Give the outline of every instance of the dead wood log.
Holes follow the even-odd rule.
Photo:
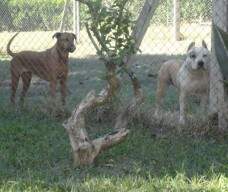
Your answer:
[[[74,166],[77,166],[91,164],[100,152],[105,149],[109,148],[114,145],[121,142],[127,135],[129,131],[127,129],[123,128],[117,132],[109,134],[100,138],[95,139],[91,141],[85,128],[86,123],[85,122],[85,116],[88,110],[105,102],[106,99],[108,99],[108,90],[102,90],[101,93],[96,96],[94,91],[89,92],[86,97],[82,101],[75,109],[72,113],[71,117],[69,118],[67,122],[63,124],[66,129],[69,136],[71,145],[73,150]],[[122,125],[122,119],[118,119],[118,124]]]

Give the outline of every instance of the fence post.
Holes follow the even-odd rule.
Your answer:
[[[180,0],[173,0],[173,21],[174,39],[177,41],[181,40],[180,27]]]
[[[80,37],[80,5],[78,1],[74,0],[73,1],[73,32],[75,33],[77,37],[77,41],[79,41]]]
[[[66,12],[67,5],[69,0],[65,0],[64,8],[62,18],[60,25],[59,31],[62,32],[63,32],[63,26],[65,22]]]
[[[220,68],[215,55],[214,44],[213,35],[212,37],[212,60],[210,70],[210,95],[209,93],[210,101],[209,109],[210,111],[210,115],[217,114],[218,114],[218,125],[219,131],[224,132],[227,127],[228,123],[226,120],[225,115],[226,115],[224,110],[225,102],[225,98],[224,85],[222,81],[223,79],[220,69]],[[213,0],[213,15],[212,19],[214,23],[225,31],[227,31],[227,19],[226,21],[227,15],[227,0]]]

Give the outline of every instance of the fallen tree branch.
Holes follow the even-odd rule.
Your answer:
[[[103,104],[112,97],[116,89],[112,90],[110,84],[97,95],[96,96],[95,91],[90,91],[87,95],[75,109],[72,113],[71,117],[63,124],[69,136],[71,145],[73,150],[74,166],[86,165],[93,163],[96,158],[100,152],[113,146],[121,142],[125,139],[129,132],[127,125],[129,121],[129,118],[134,111],[137,106],[143,102],[143,93],[140,84],[138,80],[135,76],[130,70],[126,69],[128,73],[132,83],[135,95],[135,97],[131,101],[122,111],[117,118],[114,128],[116,131],[105,136],[92,140],[89,137],[85,127],[86,123],[85,120],[85,116],[90,109],[99,106]]]
[[[92,140],[91,141],[89,137],[85,128],[85,116],[89,109],[99,105],[103,103],[107,100],[108,96],[107,91],[102,90],[101,93],[96,96],[94,91],[89,92],[87,95],[75,109],[72,113],[71,117],[63,124],[69,136],[71,145],[73,150],[74,166],[77,166],[91,164],[101,151],[109,148],[123,141],[128,134],[130,130],[124,129],[127,127],[122,127],[117,132],[109,134],[105,136]],[[118,124],[122,125],[122,119],[118,119]]]

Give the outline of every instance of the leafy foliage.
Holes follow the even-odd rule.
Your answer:
[[[24,31],[37,30],[51,30],[55,29],[59,26],[61,19],[61,14],[63,10],[64,0],[55,0],[51,1],[43,0],[32,0],[28,1],[20,0],[4,0],[0,2],[0,30],[20,30]]]
[[[115,0],[111,5],[107,6],[102,5],[102,1],[99,0],[94,2],[92,6],[89,10],[89,14],[92,16],[87,19],[87,24],[89,28],[93,33],[99,44],[99,48],[98,54],[102,57],[109,58],[110,62],[117,64],[121,64],[125,55],[130,52],[134,52],[134,41],[131,36],[133,25],[134,23],[132,19],[133,18],[132,13],[125,7],[130,0]]]
[[[64,0],[32,0],[28,1],[22,0],[0,0],[0,30],[52,30],[56,29],[59,25],[61,21],[61,15],[63,10]],[[200,18],[205,21],[211,20],[212,10],[212,0],[197,0],[193,1],[185,0],[181,0],[181,19],[186,22],[193,22]],[[152,22],[161,23],[166,23],[171,21],[172,17],[173,9],[172,0],[161,0],[160,4],[156,11]],[[128,2],[128,10],[130,10],[133,18],[136,18],[145,0],[132,0]],[[82,22],[86,21],[87,16],[87,9],[82,5],[80,10],[81,18]],[[72,20],[71,13],[72,9],[69,9],[69,14],[67,20],[67,26],[70,26],[72,24]],[[102,0],[106,5],[110,5],[114,1],[108,0]],[[101,0],[95,1],[97,5],[101,4]]]

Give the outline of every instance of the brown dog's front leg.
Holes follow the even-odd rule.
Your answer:
[[[60,81],[61,91],[61,96],[62,104],[65,105],[65,100],[67,93],[67,88],[66,83],[67,79],[66,78],[62,78]]]

